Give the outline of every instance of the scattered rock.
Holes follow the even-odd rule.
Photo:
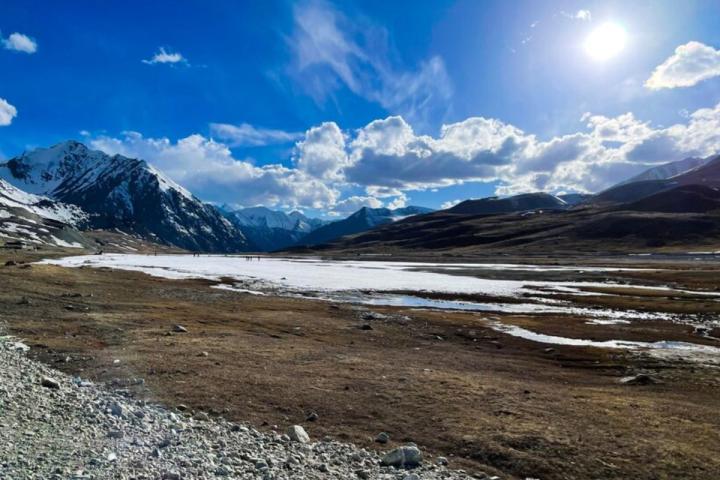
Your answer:
[[[386,444],[389,442],[390,438],[389,434],[385,432],[381,432],[376,436],[375,441],[376,442],[382,444]]]
[[[390,451],[383,456],[381,462],[382,465],[398,468],[411,468],[419,466],[421,464],[423,456],[421,451],[416,446],[403,446]]]
[[[308,443],[311,439],[303,427],[298,425],[293,425],[288,430],[287,434],[292,441],[303,443]]]
[[[172,328],[172,331],[176,333],[187,333],[188,331],[185,327],[179,324],[175,324]]]
[[[41,378],[41,385],[44,387],[52,389],[59,389],[60,387],[59,383],[54,379],[46,376]]]
[[[447,458],[445,457],[439,456],[441,457],[437,457],[436,463],[439,465],[441,465],[445,466],[449,463]]]
[[[662,383],[658,379],[648,374],[641,373],[636,375],[624,377],[620,379],[620,383],[627,385],[649,385]]]
[[[316,412],[312,411],[307,415],[306,420],[306,421],[313,422],[317,420],[318,420],[319,416]]]

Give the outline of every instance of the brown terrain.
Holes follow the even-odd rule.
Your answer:
[[[11,259],[17,264],[1,267],[0,318],[8,332],[31,345],[31,355],[59,369],[175,408],[180,405],[269,429],[301,422],[315,439],[327,436],[379,449],[413,440],[430,454],[448,456],[451,467],[496,474],[504,478],[579,479],[720,479],[720,378],[717,367],[666,360],[620,350],[546,345],[513,337],[488,329],[487,318],[553,335],[590,339],[677,340],[720,346],[715,338],[698,336],[691,326],[661,321],[640,321],[627,325],[590,326],[581,318],[547,315],[505,315],[377,307],[371,310],[388,316],[374,319],[365,307],[304,299],[252,295],[211,289],[212,282],[196,280],[170,281],[138,273],[81,268],[72,269],[24,263],[40,258],[36,253],[0,253],[0,265]],[[720,302],[688,294],[672,294],[620,285],[597,291],[616,295],[581,297],[586,305],[720,315]],[[607,273],[626,282],[641,279],[649,284],[672,284],[694,289],[717,290],[720,286],[720,263],[680,260],[663,262],[662,271]],[[621,378],[643,372],[658,382],[646,385],[621,384]],[[381,430],[390,433],[390,446],[378,445],[372,441]],[[646,267],[651,259],[625,259],[616,262]],[[173,331],[176,323],[188,329],[184,334]],[[309,412],[317,412],[317,421],[305,420]]]

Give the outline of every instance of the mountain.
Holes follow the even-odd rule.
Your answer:
[[[574,206],[579,205],[588,201],[593,198],[594,195],[590,194],[574,193],[567,194],[561,194],[556,196],[566,203],[570,207]]]
[[[309,233],[328,223],[320,219],[306,217],[302,213],[295,211],[289,214],[279,211],[274,211],[264,207],[252,207],[233,211],[224,207],[224,214],[246,237],[249,241],[263,251],[276,251],[294,245]]]
[[[671,180],[681,185],[703,185],[715,188],[720,188],[720,154],[706,159],[705,163],[698,167],[694,168],[679,175],[672,177]]]
[[[703,185],[683,185],[651,195],[633,203],[627,205],[623,208],[627,210],[653,212],[680,213],[706,213],[714,211],[720,211],[720,190]]]
[[[688,159],[656,168],[661,170],[650,169],[647,173],[653,170],[652,175],[661,177],[674,172],[694,163],[699,162],[698,166],[683,171],[682,173],[664,178],[623,182],[598,194],[592,199],[592,203],[626,203],[635,202],[652,195],[683,185],[703,185],[715,188],[720,188],[720,155],[699,159]]]
[[[54,201],[48,198],[25,192],[0,179],[0,236],[6,241],[20,240],[34,246],[83,247],[90,243],[75,227],[85,224],[88,216],[78,207]]]
[[[500,205],[514,205],[510,202],[499,204],[497,198],[468,202],[463,209],[453,208],[409,218],[401,222],[389,223],[353,236],[347,236],[314,248],[319,251],[347,254],[367,253],[400,254],[412,252],[440,252],[444,255],[518,255],[579,254],[623,253],[662,248],[673,251],[720,250],[720,189],[704,185],[689,184],[665,187],[660,192],[649,188],[643,199],[613,203],[584,203],[572,208],[545,208],[529,211],[527,197],[514,204],[519,211],[498,214]],[[720,168],[720,159],[716,167],[710,163],[687,177],[677,177],[679,182],[696,181],[696,177],[710,181],[715,168]],[[636,186],[668,181],[645,181],[632,184]],[[557,205],[557,201],[543,204]]]
[[[637,182],[645,181],[664,180],[672,178],[704,165],[712,159],[710,157],[704,158],[691,157],[679,161],[671,162],[650,168],[639,174],[618,184],[621,185]]]
[[[310,233],[300,240],[296,245],[315,245],[327,243],[348,235],[352,235],[367,231],[384,224],[392,223],[406,218],[431,212],[432,210],[427,208],[414,206],[395,209],[363,207],[345,219],[327,224]]]
[[[476,215],[497,214],[538,210],[560,210],[568,208],[568,203],[555,196],[545,193],[539,192],[537,193],[521,194],[506,198],[492,197],[474,200],[467,200],[462,202],[447,210],[448,212],[460,214],[472,214]]]
[[[0,178],[28,192],[47,196],[61,202],[78,206],[89,214],[86,227],[94,229],[117,229],[163,243],[194,251],[229,252],[247,250],[252,247],[245,237],[214,207],[204,203],[142,160],[117,155],[111,156],[99,151],[91,150],[79,142],[69,141],[47,148],[42,148],[27,152],[0,165]]]

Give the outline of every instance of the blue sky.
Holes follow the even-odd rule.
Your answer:
[[[652,165],[720,150],[720,37],[720,5],[717,1],[557,2],[515,1],[356,2],[302,1],[234,2],[63,2],[9,0],[0,5],[0,158],[73,138],[109,152],[144,158],[207,201],[248,206],[262,204],[282,209],[299,208],[314,214],[343,215],[361,206],[417,204],[435,208],[460,199],[526,191],[596,191]],[[622,49],[601,61],[586,47],[587,37],[609,24],[623,32]],[[618,39],[604,36],[600,48]]]

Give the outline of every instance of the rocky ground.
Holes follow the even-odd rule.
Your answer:
[[[72,378],[26,357],[24,344],[6,337],[0,341],[0,479],[209,479],[213,478],[314,479],[356,478],[363,479],[457,479],[490,477],[476,474],[471,477],[460,471],[451,471],[444,467],[445,459],[422,459],[422,452],[413,444],[388,451],[383,455],[347,444],[311,438],[301,426],[290,426],[285,433],[263,433],[250,427],[181,408],[175,411],[124,396],[122,391],[110,392],[78,377]]]

